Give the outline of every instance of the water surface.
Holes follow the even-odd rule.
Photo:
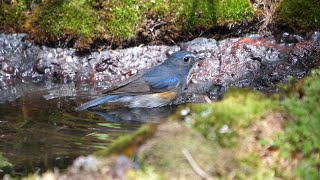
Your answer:
[[[70,165],[77,156],[89,154],[100,148],[105,148],[115,139],[120,135],[131,133],[144,123],[157,123],[172,112],[175,108],[143,109],[124,109],[106,110],[84,111],[78,112],[74,110],[79,104],[84,102],[89,99],[96,89],[87,87],[80,89],[73,84],[53,85],[20,83],[3,90],[0,93],[1,102],[0,107],[0,150],[2,154],[9,162],[13,164],[15,175],[24,175],[28,173],[39,171],[41,172],[56,167],[63,169]]]

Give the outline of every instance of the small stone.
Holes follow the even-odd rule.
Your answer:
[[[230,132],[230,129],[228,125],[223,125],[219,130],[220,135],[221,134],[224,134]]]
[[[190,108],[187,107],[187,108],[182,109],[180,113],[182,116],[185,116],[189,114],[190,112]]]
[[[81,156],[76,159],[73,163],[73,167],[74,167],[80,170],[81,169],[87,171],[96,171],[98,168],[98,161],[95,156],[90,155],[88,156]]]
[[[15,67],[7,62],[5,61],[1,63],[1,68],[5,73],[9,74],[13,74],[15,71]]]

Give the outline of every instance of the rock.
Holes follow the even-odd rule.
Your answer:
[[[258,35],[250,35],[240,38],[231,38],[218,41],[214,39],[203,38],[199,38],[173,46],[143,46],[114,50],[103,50],[99,52],[93,52],[87,55],[78,55],[76,49],[72,49],[52,48],[33,44],[27,41],[27,34],[0,34],[0,61],[1,65],[0,74],[0,89],[5,89],[8,85],[4,79],[7,79],[9,74],[11,79],[20,78],[24,82],[59,81],[63,83],[75,82],[77,87],[84,83],[96,83],[98,87],[102,89],[112,83],[123,80],[138,73],[142,70],[149,68],[163,62],[171,53],[181,50],[186,50],[194,52],[196,56],[202,56],[205,60],[198,64],[194,71],[192,80],[186,91],[185,95],[176,102],[177,103],[184,101],[203,101],[203,95],[207,96],[214,99],[224,93],[230,86],[245,87],[252,87],[260,90],[269,91],[277,91],[276,84],[280,82],[285,82],[290,74],[299,78],[309,73],[310,69],[319,65],[319,56],[320,52],[318,32],[315,32],[309,40],[305,40],[301,37],[284,33],[282,42],[279,44],[272,38],[263,38]]]

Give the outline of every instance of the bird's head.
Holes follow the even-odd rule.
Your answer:
[[[170,55],[167,61],[172,64],[173,64],[179,68],[184,69],[191,69],[193,66],[198,60],[195,55],[191,52],[187,51],[179,51]]]

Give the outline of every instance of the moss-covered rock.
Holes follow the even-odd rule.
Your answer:
[[[115,0],[106,1],[100,0],[69,0],[65,1],[59,0],[55,1],[51,0],[38,1],[28,0],[22,0],[18,1],[12,1],[10,4],[0,1],[0,30],[6,32],[28,32],[36,42],[45,43],[59,40],[70,44],[77,48],[87,48],[97,40],[103,39],[110,44],[121,45],[122,43],[139,42],[148,42],[158,40],[161,42],[173,43],[176,39],[186,38],[190,38],[190,34],[198,34],[209,30],[216,27],[223,27],[238,24],[242,22],[249,22],[260,16],[259,19],[271,23],[270,18],[274,17],[275,23],[286,24],[292,27],[296,27],[308,29],[319,29],[320,25],[320,3],[316,0],[284,0],[278,3],[276,13],[266,6],[275,6],[276,2],[264,4],[263,13],[259,15],[259,7],[255,10],[250,0],[218,0],[214,1],[208,0],[201,1],[193,0],[156,0],[152,1],[138,0],[123,0],[119,1]],[[259,3],[255,2],[257,7]]]
[[[97,32],[98,19],[96,13],[92,7],[90,0],[86,0],[80,1],[76,0],[62,1],[64,0],[50,1],[48,0],[34,7],[31,15],[27,19],[25,26],[27,31],[39,42],[45,43],[51,40],[66,39],[66,41],[70,41],[73,38],[80,39],[79,43],[84,41],[86,45],[92,42],[90,39],[95,37]]]
[[[261,93],[257,92],[253,92],[249,90],[244,89],[240,90],[231,90],[226,96],[223,101],[211,104],[193,104],[189,106],[192,112],[193,123],[193,127],[207,138],[210,140],[217,141],[222,145],[230,145],[234,144],[237,140],[236,136],[242,128],[248,127],[251,123],[255,122],[264,115],[271,111],[279,108],[277,101],[272,100],[272,98],[268,97]]]
[[[275,21],[280,23],[284,23],[290,25],[291,27],[295,27],[297,26],[302,28],[306,28],[319,29],[320,27],[320,1],[316,0],[282,0],[278,5],[275,16]]]
[[[100,23],[104,29],[104,36],[108,39],[114,38],[117,39],[127,39],[132,38],[136,35],[137,29],[141,24],[146,12],[146,8],[141,1],[129,0],[120,1],[114,0],[109,1],[100,1],[95,2],[95,6],[99,7],[99,14],[101,21]]]
[[[140,143],[148,138],[152,135],[155,130],[156,126],[154,125],[143,125],[136,131],[132,134],[129,134],[122,136],[113,142],[112,143],[107,149],[101,150],[96,153],[96,155],[101,156],[106,156],[110,155],[114,153],[119,154],[124,153],[130,156],[134,154],[135,150]]]
[[[251,21],[253,18],[255,14],[251,3],[247,0],[227,0],[229,1],[223,0],[217,0],[216,3],[215,8],[216,12],[217,22],[219,25],[234,24],[234,22]]]
[[[182,179],[201,179],[192,166],[196,164],[201,169],[206,173],[207,178],[216,179],[272,179],[276,177],[275,169],[264,161],[261,150],[263,149],[257,139],[255,139],[255,133],[253,129],[258,127],[260,129],[266,128],[262,124],[252,127],[242,128],[242,135],[237,138],[238,144],[233,147],[224,147],[213,141],[209,141],[202,136],[196,131],[194,131],[183,123],[179,122],[167,122],[159,127],[154,137],[146,142],[139,150],[139,155],[142,165],[142,169],[128,175],[133,179],[139,179],[139,177],[148,177],[152,176],[159,177],[163,179],[173,178]],[[194,162],[190,162],[184,154],[188,151]]]
[[[2,0],[0,3],[0,31],[11,32],[19,32],[23,31],[23,26],[25,14],[27,10],[27,0],[23,0],[25,1],[13,1],[13,3],[11,4],[4,3]]]
[[[97,0],[69,0],[65,1],[59,0],[55,1],[51,0],[39,1],[23,0],[25,1],[13,1],[18,4],[8,4],[0,2],[1,13],[0,26],[5,31],[8,27],[21,29],[30,34],[36,42],[45,43],[52,41],[61,40],[67,42],[72,42],[79,48],[85,47],[93,43],[94,39],[101,39],[106,40],[111,44],[121,44],[122,42],[131,41],[139,37],[139,33],[149,34],[150,38],[144,36],[140,37],[144,42],[147,38],[150,42],[156,38],[170,39],[169,42],[181,37],[184,34],[188,34],[198,30],[205,31],[216,26],[225,26],[231,24],[237,24],[243,21],[251,21],[255,13],[249,0],[221,0],[215,1],[207,0],[203,1],[189,0],[157,0],[153,1],[137,0],[124,0],[120,1],[114,0],[107,1]],[[159,28],[161,32],[154,32]]]
[[[283,106],[288,110],[294,119],[288,123],[283,133],[279,134],[278,138],[273,144],[281,149],[282,155],[292,161],[298,161],[298,174],[304,179],[320,179],[320,158],[319,154],[320,150],[320,110],[320,70],[314,70],[312,76],[296,84],[294,88],[292,87],[288,98],[283,102]]]
[[[237,161],[233,157],[233,150],[229,149],[224,149],[218,146],[213,142],[209,142],[199,134],[193,131],[182,123],[176,122],[169,122],[164,124],[160,125],[154,137],[139,149],[139,156],[143,165],[142,170],[146,171],[152,167],[157,170],[158,174],[163,175],[168,178],[171,177],[184,179],[188,176],[188,179],[196,179],[199,177],[193,170],[183,153],[186,149],[196,161],[199,166],[206,172],[210,174],[219,174],[226,177],[228,173],[227,168],[235,170],[237,166]]]

